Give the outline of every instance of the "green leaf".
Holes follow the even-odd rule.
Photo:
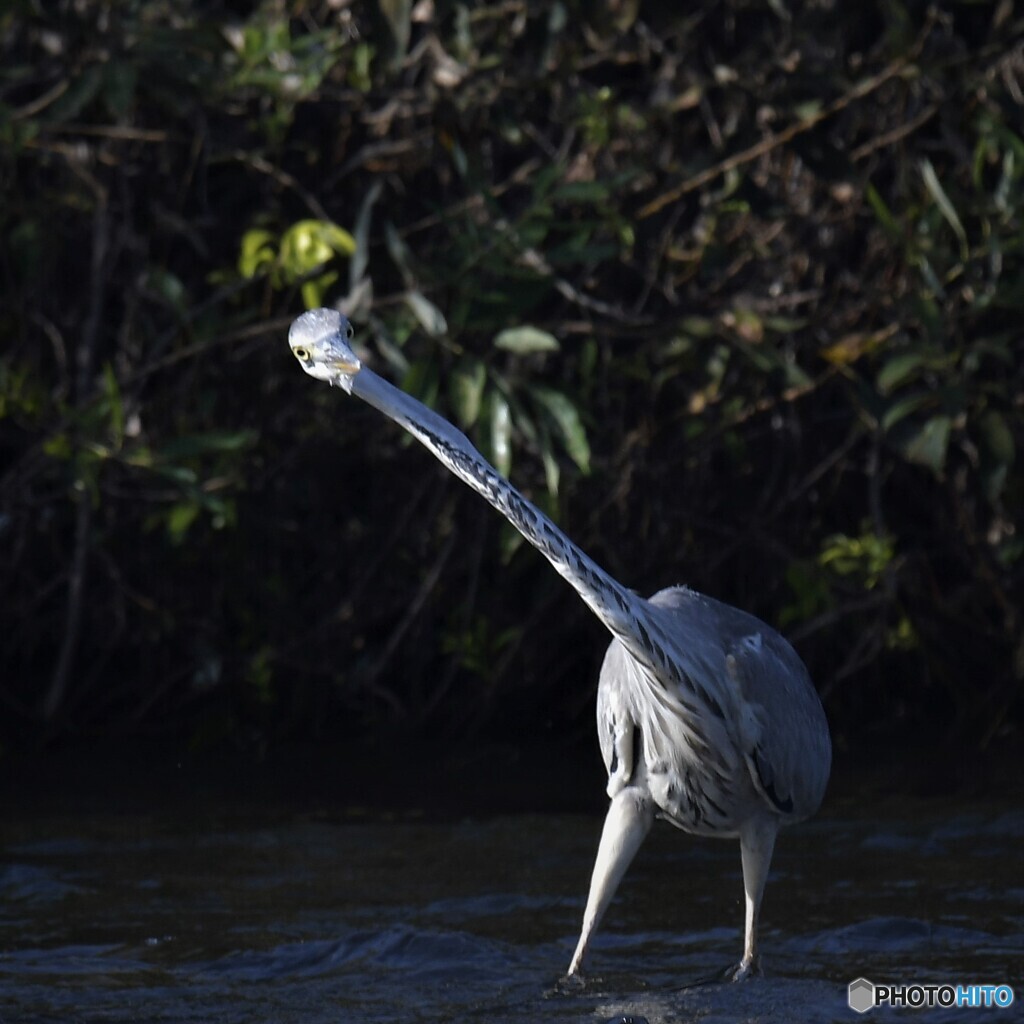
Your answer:
[[[307,219],[295,223],[285,231],[281,238],[280,259],[285,271],[292,280],[303,276],[338,255],[351,256],[356,250],[356,243],[350,234],[331,222],[312,219]]]
[[[304,283],[301,287],[301,292],[306,309],[314,309],[322,307],[326,304],[326,295],[334,284],[338,281],[339,275],[336,271],[328,271]]]
[[[143,443],[124,453],[122,457],[125,464],[144,469],[154,469],[155,461],[152,450]]]
[[[49,108],[47,120],[62,122],[76,119],[96,96],[103,84],[103,64],[94,64],[85,68],[77,78],[73,79],[69,87]]]
[[[106,63],[104,71],[103,96],[106,107],[113,118],[120,119],[128,116],[134,103],[137,78],[137,70],[135,64],[122,60],[113,59]]]
[[[891,236],[898,239],[902,236],[902,229],[878,191],[872,184],[868,183],[865,190],[866,197],[877,219],[885,231]]]
[[[535,401],[542,407],[556,428],[562,439],[568,453],[583,474],[590,473],[590,449],[585,430],[578,411],[571,401],[564,393],[541,387],[535,387],[530,392]]]
[[[145,277],[145,286],[164,301],[167,305],[179,313],[184,313],[189,305],[187,290],[181,278],[166,269],[158,268],[150,268]],[[251,277],[253,273],[243,273],[244,277]]]
[[[195,470],[187,466],[162,464],[153,467],[154,472],[184,488],[189,488],[198,484],[198,475]]]
[[[181,543],[188,530],[199,514],[200,508],[198,504],[193,502],[174,504],[167,515],[166,526],[172,542],[176,544]]]
[[[991,357],[1007,367],[1013,367],[1015,362],[1014,354],[1011,346],[1016,345],[1019,335],[1015,332],[1007,332],[1007,333],[977,340],[972,343],[971,352],[980,355]]]
[[[271,232],[261,229],[251,229],[243,235],[238,263],[239,273],[245,278],[252,278],[265,267],[274,263],[277,257],[275,237]]]
[[[693,338],[701,339],[712,337],[717,333],[717,326],[712,318],[694,315],[690,315],[683,318],[681,325],[686,334]]]
[[[617,243],[591,243],[583,233],[561,245],[546,247],[545,257],[550,266],[573,266],[581,264],[595,265],[617,257],[621,254],[621,246]]]
[[[369,263],[369,233],[373,207],[379,197],[383,184],[379,179],[372,184],[360,205],[354,228],[354,238],[356,245],[350,264],[349,288],[351,292],[363,278]]]
[[[103,370],[104,390],[110,416],[110,429],[114,442],[115,448],[120,448],[124,438],[124,415],[122,399],[116,375],[109,362],[104,364]]]
[[[552,201],[561,201],[593,204],[601,202],[609,197],[610,191],[607,183],[600,181],[576,181],[562,184],[552,191],[550,197]]]
[[[812,379],[808,373],[797,363],[793,361],[785,360],[782,362],[786,386],[791,389],[796,389],[800,390],[812,387]]]
[[[480,413],[486,381],[486,369],[480,361],[468,360],[466,365],[459,366],[452,374],[450,380],[450,394],[453,407],[461,426],[469,429],[477,420]]]
[[[440,337],[446,335],[448,331],[447,322],[441,310],[418,291],[412,291],[405,294],[404,301],[428,335],[432,337]]]
[[[930,393],[925,392],[906,396],[891,403],[882,414],[880,422],[883,431],[888,432],[908,416],[918,411],[925,406],[934,404],[936,398]]]
[[[213,431],[202,434],[186,435],[173,439],[161,448],[159,454],[163,459],[174,460],[198,456],[210,453],[228,453],[241,451],[250,447],[256,442],[258,435],[256,431],[250,430],[222,432]]]
[[[990,410],[982,416],[979,426],[985,451],[998,466],[1011,466],[1015,459],[1015,444],[1012,432],[1002,414],[994,410]]]
[[[765,328],[778,333],[788,334],[804,328],[808,323],[807,317],[794,317],[778,315],[766,317],[764,321]]]
[[[354,89],[364,93],[369,92],[372,87],[372,65],[376,52],[376,47],[366,42],[359,42],[352,51],[351,61],[347,79]]]
[[[64,433],[58,433],[51,436],[44,441],[42,448],[44,454],[51,458],[64,461],[70,459],[73,451],[71,441],[68,435]]]
[[[922,425],[908,432],[897,443],[901,453],[908,461],[928,467],[938,476],[944,468],[952,424],[951,418],[947,415],[937,415],[930,418]]]
[[[968,242],[966,232],[960,219],[953,205],[941,184],[931,162],[928,158],[924,158],[921,163],[920,168],[925,185],[938,206],[940,211],[953,230],[960,242],[962,259],[966,259],[968,254]]]
[[[388,24],[395,44],[396,52],[396,63],[400,63],[406,52],[411,30],[411,14],[413,5],[412,0],[378,0],[378,5]]]
[[[411,290],[415,290],[415,277],[412,267],[413,260],[411,251],[395,227],[391,222],[387,222],[384,229],[386,246],[393,261],[401,274],[406,287]]]
[[[546,444],[541,451],[542,462],[544,469],[546,486],[549,493],[553,495],[557,495],[560,478],[560,468],[557,460],[549,445]]]
[[[927,362],[926,358],[921,352],[906,352],[897,355],[887,360],[879,372],[876,379],[876,385],[881,392],[887,394],[902,384],[918,375],[917,371]]]
[[[818,558],[819,565],[841,576],[859,579],[867,590],[875,587],[895,556],[895,548],[892,538],[868,530],[854,538],[845,534],[833,534],[823,539]]]
[[[340,254],[351,256],[355,253],[357,248],[355,240],[350,233],[334,223],[320,220],[318,224],[322,238],[329,244],[334,251]]]
[[[789,564],[785,571],[786,581],[794,595],[795,600],[781,609],[778,620],[781,627],[794,622],[805,622],[829,607],[834,603],[827,579],[816,567],[813,562],[806,560],[798,560]]]
[[[495,347],[521,355],[543,352],[556,351],[560,349],[560,343],[552,334],[532,326],[525,325],[503,330],[494,338],[493,343]]]
[[[822,101],[819,99],[812,99],[795,105],[794,112],[799,121],[804,121],[813,120],[820,115],[822,108]]]
[[[252,655],[245,670],[244,677],[247,683],[252,687],[255,698],[258,703],[265,705],[271,704],[274,698],[273,687],[273,649],[265,645]]]
[[[506,477],[510,474],[511,467],[511,416],[509,404],[503,395],[495,389],[491,389],[488,397],[489,453],[490,459],[499,472]]]
[[[425,359],[417,359],[409,365],[407,373],[403,376],[401,388],[413,395],[429,407],[434,407],[437,402],[439,387],[437,367],[433,361]]]

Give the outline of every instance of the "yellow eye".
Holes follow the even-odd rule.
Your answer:
[[[299,361],[308,362],[311,357],[309,350],[303,347],[297,347],[292,350]]]

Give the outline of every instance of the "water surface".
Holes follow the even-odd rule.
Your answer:
[[[593,948],[590,973],[584,985],[560,983],[575,943],[601,819],[582,815],[503,816],[447,821],[357,816],[341,809],[239,811],[229,804],[186,813],[17,813],[0,825],[0,1022],[217,1022],[604,1021],[630,1015],[652,1022],[801,1021],[907,1018],[906,1012],[855,1018],[846,1006],[846,984],[861,975],[876,981],[1009,982],[1020,996],[1024,941],[1023,813],[1014,809],[943,804],[900,805],[899,814],[867,819],[835,809],[781,836],[766,897],[762,938],[766,977],[746,984],[699,984],[739,958],[742,893],[737,843],[689,837],[659,823],[630,872]],[[987,1019],[984,1011],[940,1011],[911,1017],[947,1021]],[[995,1018],[1015,1019],[1019,1006]]]

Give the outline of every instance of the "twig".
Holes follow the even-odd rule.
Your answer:
[[[911,120],[887,132],[881,134],[854,149],[849,156],[852,161],[856,162],[876,151],[886,147],[913,133],[934,115],[938,110],[938,105],[934,104],[924,110]]]
[[[44,130],[49,134],[57,134],[94,137],[128,141],[163,143],[168,141],[170,134],[163,129],[142,129],[124,125],[95,125],[68,123],[47,123]]]
[[[300,197],[318,220],[325,221],[334,221],[329,215],[313,194],[303,187],[292,175],[259,156],[242,150],[234,150],[229,154],[233,160],[249,165],[255,170],[272,178],[284,187],[293,191]]]
[[[92,501],[87,489],[82,485],[76,495],[74,543],[68,586],[65,626],[55,667],[42,707],[45,720],[52,720],[62,705],[71,667],[77,650],[86,584],[92,525]],[[77,405],[84,403],[91,387],[96,347],[104,309],[104,280],[109,244],[110,224],[108,216],[108,199],[106,189],[80,164],[72,162],[71,168],[95,194],[96,206],[93,222],[90,276],[89,281],[90,309],[83,324],[79,348],[76,353],[75,396]]]
[[[358,680],[359,685],[378,693],[375,682],[391,660],[408,630],[419,615],[437,584],[443,569],[451,554],[458,533],[454,529],[449,535],[423,580],[417,592],[410,603],[405,614],[392,632],[379,656],[367,670],[359,675]]]
[[[477,605],[484,551],[484,538],[490,516],[489,511],[480,507],[477,512],[475,538],[469,549],[470,568],[460,615],[460,629],[468,633],[472,624],[472,614]],[[458,657],[450,657],[444,671],[430,695],[423,704],[422,718],[427,721],[436,708],[446,700],[460,665]],[[496,672],[489,680],[488,694],[492,692],[496,676]],[[487,700],[481,700],[480,706],[486,705]]]
[[[911,50],[885,67],[882,71],[861,81],[820,111],[761,141],[686,180],[642,207],[638,214],[640,220],[651,216],[666,206],[709,183],[721,175],[753,161],[788,143],[794,138],[811,130],[823,121],[841,111],[857,100],[864,98],[898,75],[919,55],[935,19],[934,11],[930,10],[925,25]]]
[[[21,107],[12,111],[10,116],[12,120],[21,120],[35,116],[58,99],[66,92],[70,84],[69,79],[65,78],[58,82],[50,89],[40,96]]]
[[[536,171],[543,166],[543,161],[535,157],[531,157],[522,164],[504,181],[488,189],[486,198],[482,191],[478,192],[458,201],[440,212],[431,214],[402,228],[401,233],[402,238],[406,239],[413,234],[435,226],[442,222],[483,206],[486,200],[496,198],[512,188],[529,180]]]
[[[651,318],[632,315],[625,311],[588,295],[578,290],[566,279],[557,275],[545,258],[534,248],[523,243],[515,229],[506,220],[500,220],[494,223],[495,228],[511,242],[516,249],[522,264],[539,275],[550,279],[558,292],[569,302],[581,308],[618,322],[635,326],[648,324],[652,322]]]
[[[842,605],[823,612],[788,632],[786,637],[793,643],[797,643],[822,630],[830,627],[850,616],[882,607],[889,601],[888,595],[874,590],[865,597],[853,599]]]

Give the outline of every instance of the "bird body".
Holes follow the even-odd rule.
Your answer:
[[[673,637],[671,651],[682,678],[655,678],[617,639],[609,645],[599,678],[597,715],[601,750],[609,774],[608,795],[612,797],[631,780],[640,759],[659,815],[688,832],[718,836],[738,835],[740,823],[760,807],[786,823],[811,816],[820,804],[827,778],[828,750],[821,708],[799,656],[779,634],[753,616],[682,586],[660,591],[649,600],[652,614],[664,619],[663,634]],[[779,741],[792,731],[819,745],[810,758]],[[817,772],[803,770],[805,762],[820,768]]]
[[[447,421],[361,365],[348,344],[352,333],[348,320],[334,310],[313,310],[296,319],[289,333],[289,345],[307,373],[361,398],[410,432],[451,471],[495,507],[563,576],[613,635],[599,677],[597,708],[599,743],[608,774],[609,806],[593,871],[581,935],[568,974],[580,973],[591,939],[621,879],[657,816],[693,834],[740,839],[746,903],[744,955],[732,976],[742,979],[756,970],[758,913],[778,827],[801,820],[818,810],[829,774],[831,749],[825,714],[802,661],[784,638],[754,616],[681,586],[669,588],[646,600],[621,585],[595,563],[489,464],[463,435]]]

